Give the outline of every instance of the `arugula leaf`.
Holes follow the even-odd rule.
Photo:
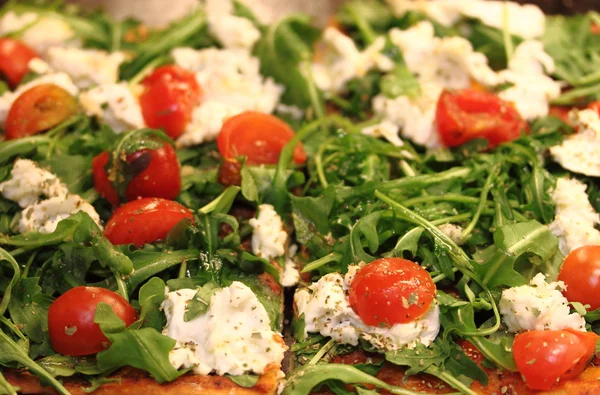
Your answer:
[[[2,372],[0,372],[0,393],[3,394],[13,395],[17,395],[17,391],[20,388],[12,386],[5,378],[2,374]]]
[[[153,277],[144,284],[140,289],[139,293],[140,315],[138,321],[130,326],[133,329],[146,328],[144,327],[153,328],[159,332],[163,330],[164,323],[164,314],[160,309],[160,307],[165,298],[165,284],[163,280],[157,277]]]
[[[33,342],[40,343],[48,339],[48,332],[47,321],[48,309],[54,298],[42,293],[42,289],[38,284],[39,278],[35,277],[29,277],[23,278],[18,282],[13,291],[8,308],[13,323],[18,326],[23,333]]]
[[[394,61],[394,68],[388,73],[383,76],[380,82],[380,90],[385,96],[391,99],[401,96],[407,96],[411,98],[415,98],[421,94],[421,90],[418,80],[408,68],[400,50],[397,46],[393,44],[389,36],[386,40],[385,46],[382,53]]]
[[[175,369],[169,361],[169,353],[176,344],[175,340],[161,334],[153,328],[133,329],[126,328],[124,323],[114,312],[110,306],[104,303],[99,303],[96,309],[94,322],[98,324],[106,337],[111,341],[111,347],[97,354],[98,366],[105,371],[125,366],[130,366],[147,371],[160,383],[172,381],[183,374]]]
[[[252,374],[245,374],[241,375],[235,376],[230,375],[226,375],[230,380],[241,387],[246,388],[251,388],[255,386],[258,382],[260,376]]]
[[[188,303],[184,315],[184,321],[187,322],[192,320],[199,315],[203,314],[207,311],[210,306],[211,297],[221,288],[217,284],[210,282],[200,287],[199,287],[196,293],[192,299]]]
[[[133,292],[138,286],[151,277],[165,270],[174,266],[179,265],[183,262],[195,261],[199,259],[199,254],[198,250],[186,250],[163,252],[137,250],[130,254],[130,258],[133,263],[134,270],[130,275],[123,277],[129,292]]]

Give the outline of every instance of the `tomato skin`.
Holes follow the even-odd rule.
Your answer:
[[[589,104],[588,104],[587,108],[596,111],[599,115],[600,113],[600,101],[596,101]]]
[[[600,308],[600,300],[598,296],[600,293],[600,246],[596,245],[589,245],[580,247],[570,252],[564,261],[558,276],[558,280],[565,282],[566,290],[562,292],[570,302],[579,302],[583,304],[589,304],[592,310]]]
[[[582,332],[568,329],[566,330],[557,330],[529,331],[516,335],[513,347],[514,360],[528,387],[535,390],[549,390],[559,381],[572,379],[576,377],[584,370],[594,353],[598,336],[592,332]]]
[[[202,98],[202,91],[193,73],[175,65],[166,65],[158,68],[150,75],[143,80],[144,91],[140,98],[142,112],[145,122],[149,127],[157,129],[161,128],[173,139],[179,137],[184,131],[192,116],[192,111]]]
[[[142,197],[158,197],[171,200],[177,197],[181,190],[181,183],[180,164],[177,158],[175,150],[171,145],[165,142],[162,147],[154,150],[142,150],[128,156],[127,160],[129,164],[138,161],[148,161],[147,167],[131,180],[126,189],[126,200],[130,201]],[[118,205],[120,201],[119,196],[110,181],[105,168],[109,161],[109,152],[105,151],[94,158],[92,164],[94,185],[99,194],[114,205]]]
[[[53,349],[60,354],[72,356],[83,356],[97,353],[107,348],[109,341],[104,335],[98,325],[94,323],[94,316],[98,303],[106,303],[110,305],[117,316],[123,320],[127,326],[131,325],[138,317],[135,310],[121,295],[103,288],[79,286],[68,291],[55,300],[50,307],[48,313],[48,326],[51,344]]]
[[[59,124],[77,112],[77,102],[69,93],[59,86],[52,84],[40,84],[22,93],[13,103],[8,114],[5,127],[5,138],[8,140],[30,136],[41,132],[51,128]]]
[[[174,201],[158,198],[142,198],[124,204],[115,211],[105,227],[105,235],[114,245],[133,244],[137,247],[164,239],[172,228],[183,219],[188,218],[193,221],[193,216],[192,212],[182,205]]]
[[[375,326],[391,326],[398,323],[405,323],[413,321],[421,317],[426,313],[433,302],[436,292],[436,286],[428,272],[416,263],[402,258],[383,258],[374,261],[361,268],[355,276],[350,286],[349,293],[349,303],[365,324]]]
[[[293,138],[295,134],[291,127],[283,121],[272,115],[258,112],[248,111],[230,118],[224,123],[217,139],[217,144],[219,151],[224,158],[231,159],[242,155],[247,157],[246,163],[253,165],[266,164],[277,164],[280,154],[285,144]],[[294,151],[294,163],[301,164],[306,163],[306,154],[301,143],[298,143]]]
[[[9,85],[13,88],[19,84],[22,79],[29,71],[28,65],[30,60],[39,57],[37,53],[31,48],[21,41],[9,38],[0,38],[0,73],[4,75],[8,81]]]
[[[568,124],[570,123],[569,114],[569,113],[572,109],[572,107],[558,106],[550,106],[549,112],[549,116],[550,115],[554,116],[560,119],[564,122]]]
[[[487,139],[490,149],[503,142],[512,141],[520,136],[521,131],[528,131],[528,125],[512,105],[502,100],[496,94],[469,89],[452,92],[448,91],[442,92],[438,101],[436,111],[436,120],[438,132],[444,145],[448,147],[455,147],[477,138]]]

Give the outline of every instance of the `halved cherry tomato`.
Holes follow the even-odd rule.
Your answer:
[[[131,244],[140,247],[147,243],[151,243],[164,239],[170,230],[182,220],[187,218],[193,221],[193,216],[192,212],[182,205],[176,202],[159,198],[143,198],[126,203],[117,209],[107,223],[105,231],[105,235],[114,245]]]
[[[591,109],[595,111],[599,114],[600,114],[600,101],[596,101],[591,103],[586,107],[589,109]]]
[[[51,128],[59,124],[77,112],[77,102],[65,89],[53,84],[42,84],[33,87],[20,95],[13,103],[8,114],[5,129],[5,138],[9,140],[28,136],[36,134]]]
[[[147,126],[158,129],[162,128],[170,137],[175,139],[182,134],[191,118],[194,107],[200,103],[202,92],[194,74],[176,65],[166,65],[158,68],[150,75],[143,80],[144,90],[140,98],[142,113]]]
[[[109,304],[116,315],[124,321],[127,326],[131,325],[138,318],[135,310],[121,295],[103,288],[79,286],[68,291],[55,300],[51,305],[48,312],[48,327],[52,348],[60,354],[72,356],[80,356],[98,353],[107,348],[110,343],[94,320],[96,308],[100,302]]]
[[[550,106],[549,111],[549,115],[555,116],[556,117],[562,120],[563,122],[568,123],[570,122],[569,117],[569,113],[572,109],[572,107],[556,106]]]
[[[535,390],[549,390],[558,382],[575,378],[584,370],[594,353],[598,336],[592,332],[582,332],[568,329],[566,330],[555,330],[531,331],[518,334],[515,338],[513,349],[514,360],[528,387]]]
[[[272,115],[256,112],[248,111],[230,118],[224,123],[217,139],[218,150],[224,158],[232,159],[238,156],[247,156],[247,164],[276,164],[283,148],[294,136],[294,131],[283,121]],[[306,154],[301,143],[297,144],[294,153],[294,163],[303,164],[306,160]]]
[[[180,194],[181,185],[180,165],[173,147],[167,142],[162,147],[154,150],[147,149],[136,152],[127,157],[129,170],[138,174],[129,182],[126,191],[126,200],[130,201],[142,197],[158,197],[172,200]],[[118,205],[120,201],[119,196],[110,181],[105,168],[109,161],[109,152],[105,151],[94,158],[92,164],[92,170],[94,185],[99,194],[114,205]]]
[[[443,143],[449,147],[455,147],[477,138],[483,138],[489,142],[489,146],[493,147],[503,142],[511,141],[519,137],[522,131],[528,131],[528,125],[513,106],[492,93],[468,89],[453,92],[447,91],[442,92],[437,104],[436,117],[437,129]]]
[[[419,265],[411,261],[400,258],[383,258],[374,261],[359,270],[351,283],[349,291],[349,301],[353,309],[365,324],[375,326],[391,326],[398,323],[405,323],[413,321],[423,316],[429,309],[435,297],[436,291],[436,286],[428,272]]]
[[[28,65],[30,60],[38,57],[37,53],[31,48],[21,41],[9,38],[0,38],[0,73],[4,75],[8,81],[10,86],[13,87],[17,86],[29,70]]]
[[[564,282],[566,286],[564,293],[567,299],[572,302],[579,302],[583,304],[589,304],[593,310],[600,308],[600,246],[594,245],[589,245],[580,247],[572,251],[566,258],[559,273],[558,280]]]

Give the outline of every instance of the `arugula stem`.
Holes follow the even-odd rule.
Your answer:
[[[301,272],[303,273],[312,271],[317,269],[326,264],[330,262],[337,261],[343,257],[340,253],[333,252],[323,257],[318,259],[311,262],[305,266],[304,267]]]
[[[590,86],[573,89],[552,100],[550,104],[561,105],[570,105],[575,104],[576,100],[586,96],[596,95],[600,94],[600,85],[594,85]]]
[[[367,46],[373,43],[377,37],[376,33],[364,18],[360,15],[352,4],[350,4],[346,7],[348,12],[356,24],[361,34],[363,39]]]
[[[303,70],[306,79],[308,83],[308,92],[310,97],[311,105],[315,112],[316,117],[319,121],[325,118],[325,111],[324,104],[313,77],[312,70],[312,63],[309,57],[300,63],[300,69]]]
[[[28,259],[25,267],[24,268],[21,276],[24,278],[27,277],[30,269],[36,256],[37,256],[37,251],[36,251],[32,253],[32,254]],[[12,253],[11,256],[12,254],[14,258],[14,256]]]
[[[413,168],[404,160],[401,160],[400,163],[400,168],[405,175],[405,176],[410,177],[416,176],[417,174]]]
[[[477,395],[477,393],[473,391],[459,380],[447,372],[440,370],[437,366],[432,365],[425,369],[424,368],[424,372],[432,375],[440,379],[459,391],[463,394],[468,395]]]
[[[334,339],[330,339],[314,356],[308,363],[310,365],[314,365],[318,363],[323,357],[325,355],[333,348],[336,344]]]
[[[319,149],[315,157],[315,164],[319,181],[324,189],[328,186],[328,184],[323,166],[323,162],[322,158],[324,153],[327,148],[328,144],[333,140],[330,137],[325,143],[320,145]]]
[[[1,318],[0,316],[0,322],[7,326],[12,332],[22,340],[27,341],[29,341],[28,340],[15,324],[8,319],[2,316]]]
[[[129,298],[126,284],[121,275],[122,274],[118,272],[114,272],[114,277],[117,285],[118,293],[127,301],[129,301]]]
[[[2,390],[2,393],[6,393],[8,395],[17,395],[17,391],[16,393],[15,388],[9,383],[7,381],[1,371],[0,372],[0,390]]]
[[[514,52],[514,47],[512,37],[510,33],[510,28],[509,21],[510,17],[507,3],[505,1],[503,4],[502,16],[503,20],[503,28],[502,30],[506,56],[507,61],[507,65],[509,64]]]
[[[436,195],[424,196],[408,199],[403,201],[404,206],[411,206],[422,203],[432,203],[440,201],[454,202],[458,203],[473,204],[477,204],[480,200],[479,198],[466,196],[458,194],[447,194],[443,195]]]
[[[181,264],[179,269],[178,278],[184,278],[186,277],[187,267],[187,262],[185,259]]]
[[[465,240],[468,238],[474,229],[480,217],[483,210],[487,204],[487,199],[494,182],[500,170],[500,165],[496,164],[492,169],[489,174],[483,187],[481,192],[478,206],[473,217],[467,227],[463,231],[461,235],[462,239]]]
[[[0,316],[3,316],[6,311],[11,298],[12,289],[16,285],[20,278],[21,274],[19,265],[13,257],[4,249],[0,248],[0,262],[4,261],[9,263],[13,271],[13,275],[7,286],[5,287],[4,292],[2,298],[0,302]]]
[[[442,273],[433,277],[432,278],[432,279],[434,283],[438,283],[440,281],[446,278],[446,275]],[[452,268],[452,272],[455,273],[459,270],[456,268]]]

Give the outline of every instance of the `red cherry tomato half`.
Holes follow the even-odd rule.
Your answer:
[[[352,281],[349,291],[349,301],[353,309],[365,324],[375,326],[391,326],[398,323],[405,323],[413,321],[423,316],[431,306],[436,294],[436,286],[428,272],[416,263],[402,258],[383,258],[374,261],[360,269]]]
[[[21,41],[9,38],[0,38],[0,73],[5,76],[11,87],[17,86],[29,70],[28,65],[30,60],[38,57],[37,53],[31,48],[22,42]]]
[[[33,87],[20,95],[13,103],[9,111],[5,127],[5,135],[6,139],[13,139],[20,138],[36,134],[51,128],[59,124],[77,112],[77,102],[69,93],[59,86],[52,84],[42,84]]]
[[[600,101],[596,101],[591,103],[586,107],[589,109],[591,109],[595,111],[599,114],[600,114]]]
[[[283,148],[294,136],[294,132],[288,124],[274,116],[263,113],[248,111],[228,119],[224,124],[217,139],[218,150],[224,158],[232,159],[238,156],[247,156],[247,164],[276,164]],[[306,154],[301,143],[297,144],[294,153],[294,163],[303,164],[306,160]]]
[[[495,94],[475,90],[468,89],[454,92],[444,91],[438,101],[436,113],[436,120],[438,132],[444,145],[451,147],[455,147],[477,138],[484,138],[489,142],[489,146],[493,147],[501,143],[510,141],[519,137],[522,131],[528,131],[528,125],[521,117],[515,108],[509,103],[502,100]]]
[[[575,378],[584,370],[594,353],[598,336],[592,332],[581,332],[568,329],[566,330],[550,330],[525,332],[517,335],[514,342],[513,349],[514,360],[528,387],[535,390],[550,390],[557,382]]]
[[[111,306],[116,315],[124,321],[127,326],[131,325],[138,318],[135,310],[123,297],[116,293],[102,288],[81,286],[69,290],[54,301],[48,310],[48,326],[51,344],[53,349],[60,354],[72,356],[80,356],[92,354],[102,351],[109,345],[109,340],[105,337],[100,328],[94,321],[95,312],[98,303],[105,303]]]
[[[105,231],[105,235],[114,245],[131,244],[140,247],[147,243],[151,243],[164,239],[172,228],[183,219],[188,218],[193,221],[193,214],[184,206],[176,202],[159,198],[143,198],[126,203],[117,209],[107,223]]]
[[[142,150],[128,156],[127,161],[131,167],[141,166],[143,168],[129,183],[126,190],[126,199],[130,201],[142,197],[158,197],[171,200],[179,195],[181,187],[180,165],[174,149],[170,144],[164,143],[163,147],[153,150]],[[120,201],[119,196],[110,181],[105,169],[109,161],[109,152],[103,152],[93,159],[92,165],[94,185],[99,194],[114,205],[118,205]]]
[[[550,115],[554,116],[560,119],[564,122],[566,123],[570,123],[569,117],[569,113],[572,109],[572,107],[556,106],[550,106],[549,112],[549,116]]]
[[[566,258],[559,273],[558,280],[564,282],[566,286],[564,293],[567,299],[572,302],[579,302],[583,304],[589,304],[592,310],[600,308],[600,246],[594,245],[580,247],[572,251]]]
[[[143,81],[144,91],[140,98],[142,112],[145,122],[149,127],[158,129],[162,128],[170,137],[175,139],[182,134],[191,118],[193,109],[201,100],[202,92],[194,74],[176,65],[166,65],[158,68]]]

